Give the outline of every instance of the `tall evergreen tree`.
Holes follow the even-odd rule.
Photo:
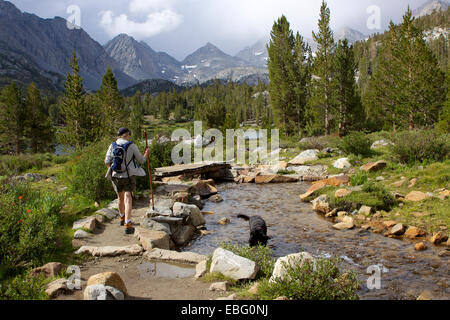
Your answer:
[[[14,82],[12,84],[3,88],[0,97],[0,140],[2,144],[10,145],[13,147],[15,154],[20,154],[23,148],[23,138],[26,115],[26,108],[22,101],[21,94],[19,89]]]
[[[337,108],[338,130],[339,135],[342,136],[346,135],[351,124],[355,125],[355,122],[361,120],[361,105],[357,93],[355,76],[357,67],[354,56],[353,46],[349,46],[347,38],[342,41],[339,41],[335,54],[335,71],[336,83],[338,88],[337,95]]]
[[[86,104],[86,95],[83,87],[82,78],[79,74],[79,68],[77,56],[74,50],[70,66],[71,65],[73,73],[67,75],[67,79],[64,84],[65,94],[62,100],[61,110],[65,125],[63,130],[58,137],[61,143],[79,149],[88,144],[93,135],[93,131],[99,130],[95,122],[98,115],[90,109],[91,104]]]
[[[34,153],[43,152],[48,150],[54,139],[54,131],[49,117],[44,112],[44,107],[39,90],[33,82],[28,88],[27,95],[25,103],[27,107],[27,111],[25,135],[30,141],[31,147]]]
[[[307,97],[307,92],[306,85],[309,81],[309,69],[307,63],[309,49],[299,34],[295,38],[288,21],[284,15],[274,23],[271,33],[271,39],[267,47],[269,56],[268,63],[269,75],[270,81],[269,88],[271,103],[277,122],[288,136],[297,133],[304,122],[304,114]]]
[[[123,117],[123,100],[119,93],[117,82],[111,69],[107,68],[106,72],[103,78],[102,84],[99,91],[97,93],[98,103],[99,103],[102,115],[102,122],[103,134],[113,136],[117,129],[118,124]]]
[[[399,127],[412,130],[418,126],[427,126],[436,122],[445,99],[444,74],[440,69],[436,58],[425,42],[422,31],[415,26],[411,10],[408,8],[401,25],[397,27],[391,22],[387,39],[383,42],[378,59],[378,66],[371,82],[366,102],[371,109],[380,111],[391,122],[395,130]]]
[[[144,117],[144,110],[141,92],[139,90],[131,99],[130,111],[129,124],[130,130],[132,131],[133,139],[137,140],[142,138],[142,132],[145,120]]]
[[[318,46],[314,60],[313,73],[312,96],[311,104],[313,121],[316,122],[322,120],[326,135],[331,133],[331,121],[336,103],[336,83],[334,77],[334,53],[336,46],[334,42],[334,37],[330,25],[330,11],[325,1],[322,1],[322,5],[320,10],[319,29],[318,33],[313,32],[313,38]]]

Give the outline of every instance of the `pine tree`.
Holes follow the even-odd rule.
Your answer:
[[[0,140],[2,144],[10,145],[13,147],[15,154],[20,154],[23,148],[23,138],[26,115],[26,108],[22,101],[21,94],[19,89],[14,82],[12,84],[3,88],[1,92],[0,99]]]
[[[408,8],[401,25],[396,27],[391,21],[388,37],[383,43],[378,60],[378,66],[371,82],[368,103],[374,110],[380,110],[386,118],[392,121],[393,127],[408,128],[412,130],[419,126],[429,126],[436,122],[445,99],[444,73],[439,69],[437,60],[423,38],[423,32],[415,26],[411,10]]]
[[[313,75],[312,94],[311,108],[312,107],[312,115],[315,119],[312,121],[321,121],[318,119],[323,119],[323,126],[326,134],[331,134],[331,121],[336,103],[336,83],[334,77],[334,59],[333,57],[336,45],[335,46],[333,34],[330,25],[330,11],[325,1],[323,1],[320,12],[319,27],[318,33],[313,32],[313,38],[318,46],[315,59],[314,58]]]
[[[44,112],[44,107],[39,90],[33,82],[28,88],[27,95],[25,103],[27,108],[25,135],[30,141],[31,147],[34,153],[43,152],[48,150],[54,139],[54,131],[49,117]]]
[[[268,63],[269,75],[270,81],[269,88],[271,103],[277,122],[288,136],[297,133],[304,123],[304,116],[307,97],[307,91],[306,86],[309,81],[309,69],[307,65],[307,54],[309,49],[299,34],[295,37],[288,21],[284,15],[274,23],[271,33],[271,39],[267,47],[269,56]]]
[[[141,92],[139,91],[132,97],[131,102],[130,109],[129,126],[132,133],[134,139],[137,140],[142,138],[142,132],[145,120],[144,117],[144,111]]]
[[[357,94],[355,76],[357,67],[355,62],[353,46],[349,46],[347,38],[342,41],[339,41],[335,54],[335,76],[338,89],[337,100],[337,104],[338,132],[341,137],[347,134],[350,125],[361,119],[361,105],[359,102],[359,98]]]
[[[65,125],[63,130],[58,137],[62,144],[80,149],[89,143],[92,136],[96,136],[98,135],[92,132],[100,129],[96,125],[95,121],[98,116],[99,115],[88,107],[92,104],[86,104],[86,95],[83,87],[82,78],[79,74],[79,69],[78,60],[74,50],[71,62],[73,73],[67,75],[67,79],[64,84],[65,92],[62,102],[61,110]]]
[[[98,103],[99,103],[102,115],[102,121],[103,135],[112,136],[114,135],[117,129],[118,125],[123,117],[123,100],[120,95],[117,85],[117,82],[111,69],[107,68],[106,72],[103,78],[102,84],[100,89],[97,93]]]
[[[446,82],[447,96],[446,101],[440,115],[440,120],[437,126],[442,133],[446,133],[449,134],[450,132],[450,79],[450,66],[447,71]]]

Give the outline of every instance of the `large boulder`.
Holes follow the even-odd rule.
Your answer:
[[[42,275],[46,278],[51,278],[57,276],[65,267],[62,263],[56,262],[52,262],[40,267],[31,270],[30,273],[31,276],[36,277]]]
[[[221,248],[217,248],[214,252],[210,269],[210,272],[218,272],[235,280],[254,279],[259,269],[255,262],[237,255],[232,252],[225,250]]]
[[[141,228],[136,228],[135,234],[138,238],[141,244],[145,251],[151,250],[155,248],[168,249],[170,248],[170,238],[167,232],[162,231],[158,231]]]
[[[73,230],[83,229],[87,229],[93,232],[95,230],[96,226],[96,218],[93,216],[89,217],[87,217],[80,220],[74,222],[73,225]]]
[[[333,163],[333,167],[339,169],[350,169],[352,165],[351,164],[348,158],[342,158],[337,160]]]
[[[179,202],[176,202],[173,207],[173,215],[176,217],[181,217],[186,219],[187,223],[188,223],[196,227],[200,225],[205,225],[206,221],[201,213],[200,209],[196,206],[195,205],[191,205]]]
[[[375,162],[371,162],[367,164],[362,166],[360,169],[367,172],[375,172],[383,169],[387,166],[387,162],[383,160],[382,160]]]
[[[172,233],[172,239],[176,245],[180,246],[184,245],[189,242],[192,238],[195,232],[196,228],[192,225],[183,225],[174,229]],[[170,249],[168,248],[162,248],[165,249]]]
[[[296,157],[290,161],[289,160],[289,165],[294,165],[292,166],[299,165],[303,165],[309,162],[318,160],[318,154],[321,152],[318,150],[311,150],[313,149],[304,151],[301,153]]]
[[[86,287],[86,288],[83,295],[84,300],[98,300],[102,301],[109,300],[124,300],[124,294],[119,290],[113,287],[100,284],[95,284],[97,285],[93,285]]]
[[[86,284],[86,286],[99,285],[109,286],[115,288],[119,290],[126,295],[128,293],[124,282],[118,273],[114,272],[106,272],[94,275],[89,278]]]
[[[274,270],[270,279],[269,282],[276,282],[276,280],[284,280],[287,275],[286,265],[287,266],[294,268],[303,266],[306,262],[311,263],[315,266],[316,259],[310,254],[306,252],[300,252],[302,253],[292,254],[278,259],[274,266]]]
[[[150,218],[144,217],[143,217],[141,221],[141,226],[146,229],[156,231],[161,231],[165,232],[169,235],[171,235],[171,232],[170,225],[166,223],[161,223],[157,222]]]

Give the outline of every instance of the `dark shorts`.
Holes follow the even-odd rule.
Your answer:
[[[112,184],[114,189],[116,193],[129,192],[135,193],[136,189],[136,178],[137,177],[133,176],[129,178],[112,178]]]

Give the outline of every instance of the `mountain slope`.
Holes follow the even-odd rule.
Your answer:
[[[132,96],[139,91],[143,94],[149,93],[150,94],[154,94],[162,92],[169,92],[173,90],[180,91],[186,88],[177,85],[170,81],[161,79],[151,79],[149,80],[145,80],[134,85],[121,91],[120,90],[121,95],[126,96]]]
[[[348,40],[350,44],[360,41],[361,41],[367,38],[365,35],[358,31],[350,28],[348,27],[344,27],[335,32],[335,41],[343,40],[346,39]]]
[[[253,66],[262,67],[266,67],[267,65],[268,53],[267,49],[268,39],[263,38],[258,41],[254,44],[245,48],[238,53],[236,57],[246,61]]]
[[[10,2],[0,0],[0,48],[4,55],[14,55],[47,72],[56,73],[65,77],[71,70],[69,63],[74,49],[79,59],[80,73],[84,80],[84,84],[87,89],[98,90],[107,67],[111,67],[114,71],[120,87],[126,87],[137,82],[120,71],[115,61],[109,57],[101,45],[95,41],[82,29],[71,30],[67,28],[65,19],[58,17],[51,19],[42,19],[35,15],[21,12]]]
[[[138,42],[133,38],[125,34],[120,34],[105,45],[105,49],[109,56],[117,62],[123,72],[129,76],[137,80],[155,79],[176,80],[176,78],[184,73],[179,62],[175,59],[166,53],[160,52],[156,52],[144,42]]]
[[[429,0],[421,6],[415,10],[413,11],[413,15],[417,18],[432,14],[435,11],[445,11],[447,10],[449,6],[448,2],[440,0]]]

